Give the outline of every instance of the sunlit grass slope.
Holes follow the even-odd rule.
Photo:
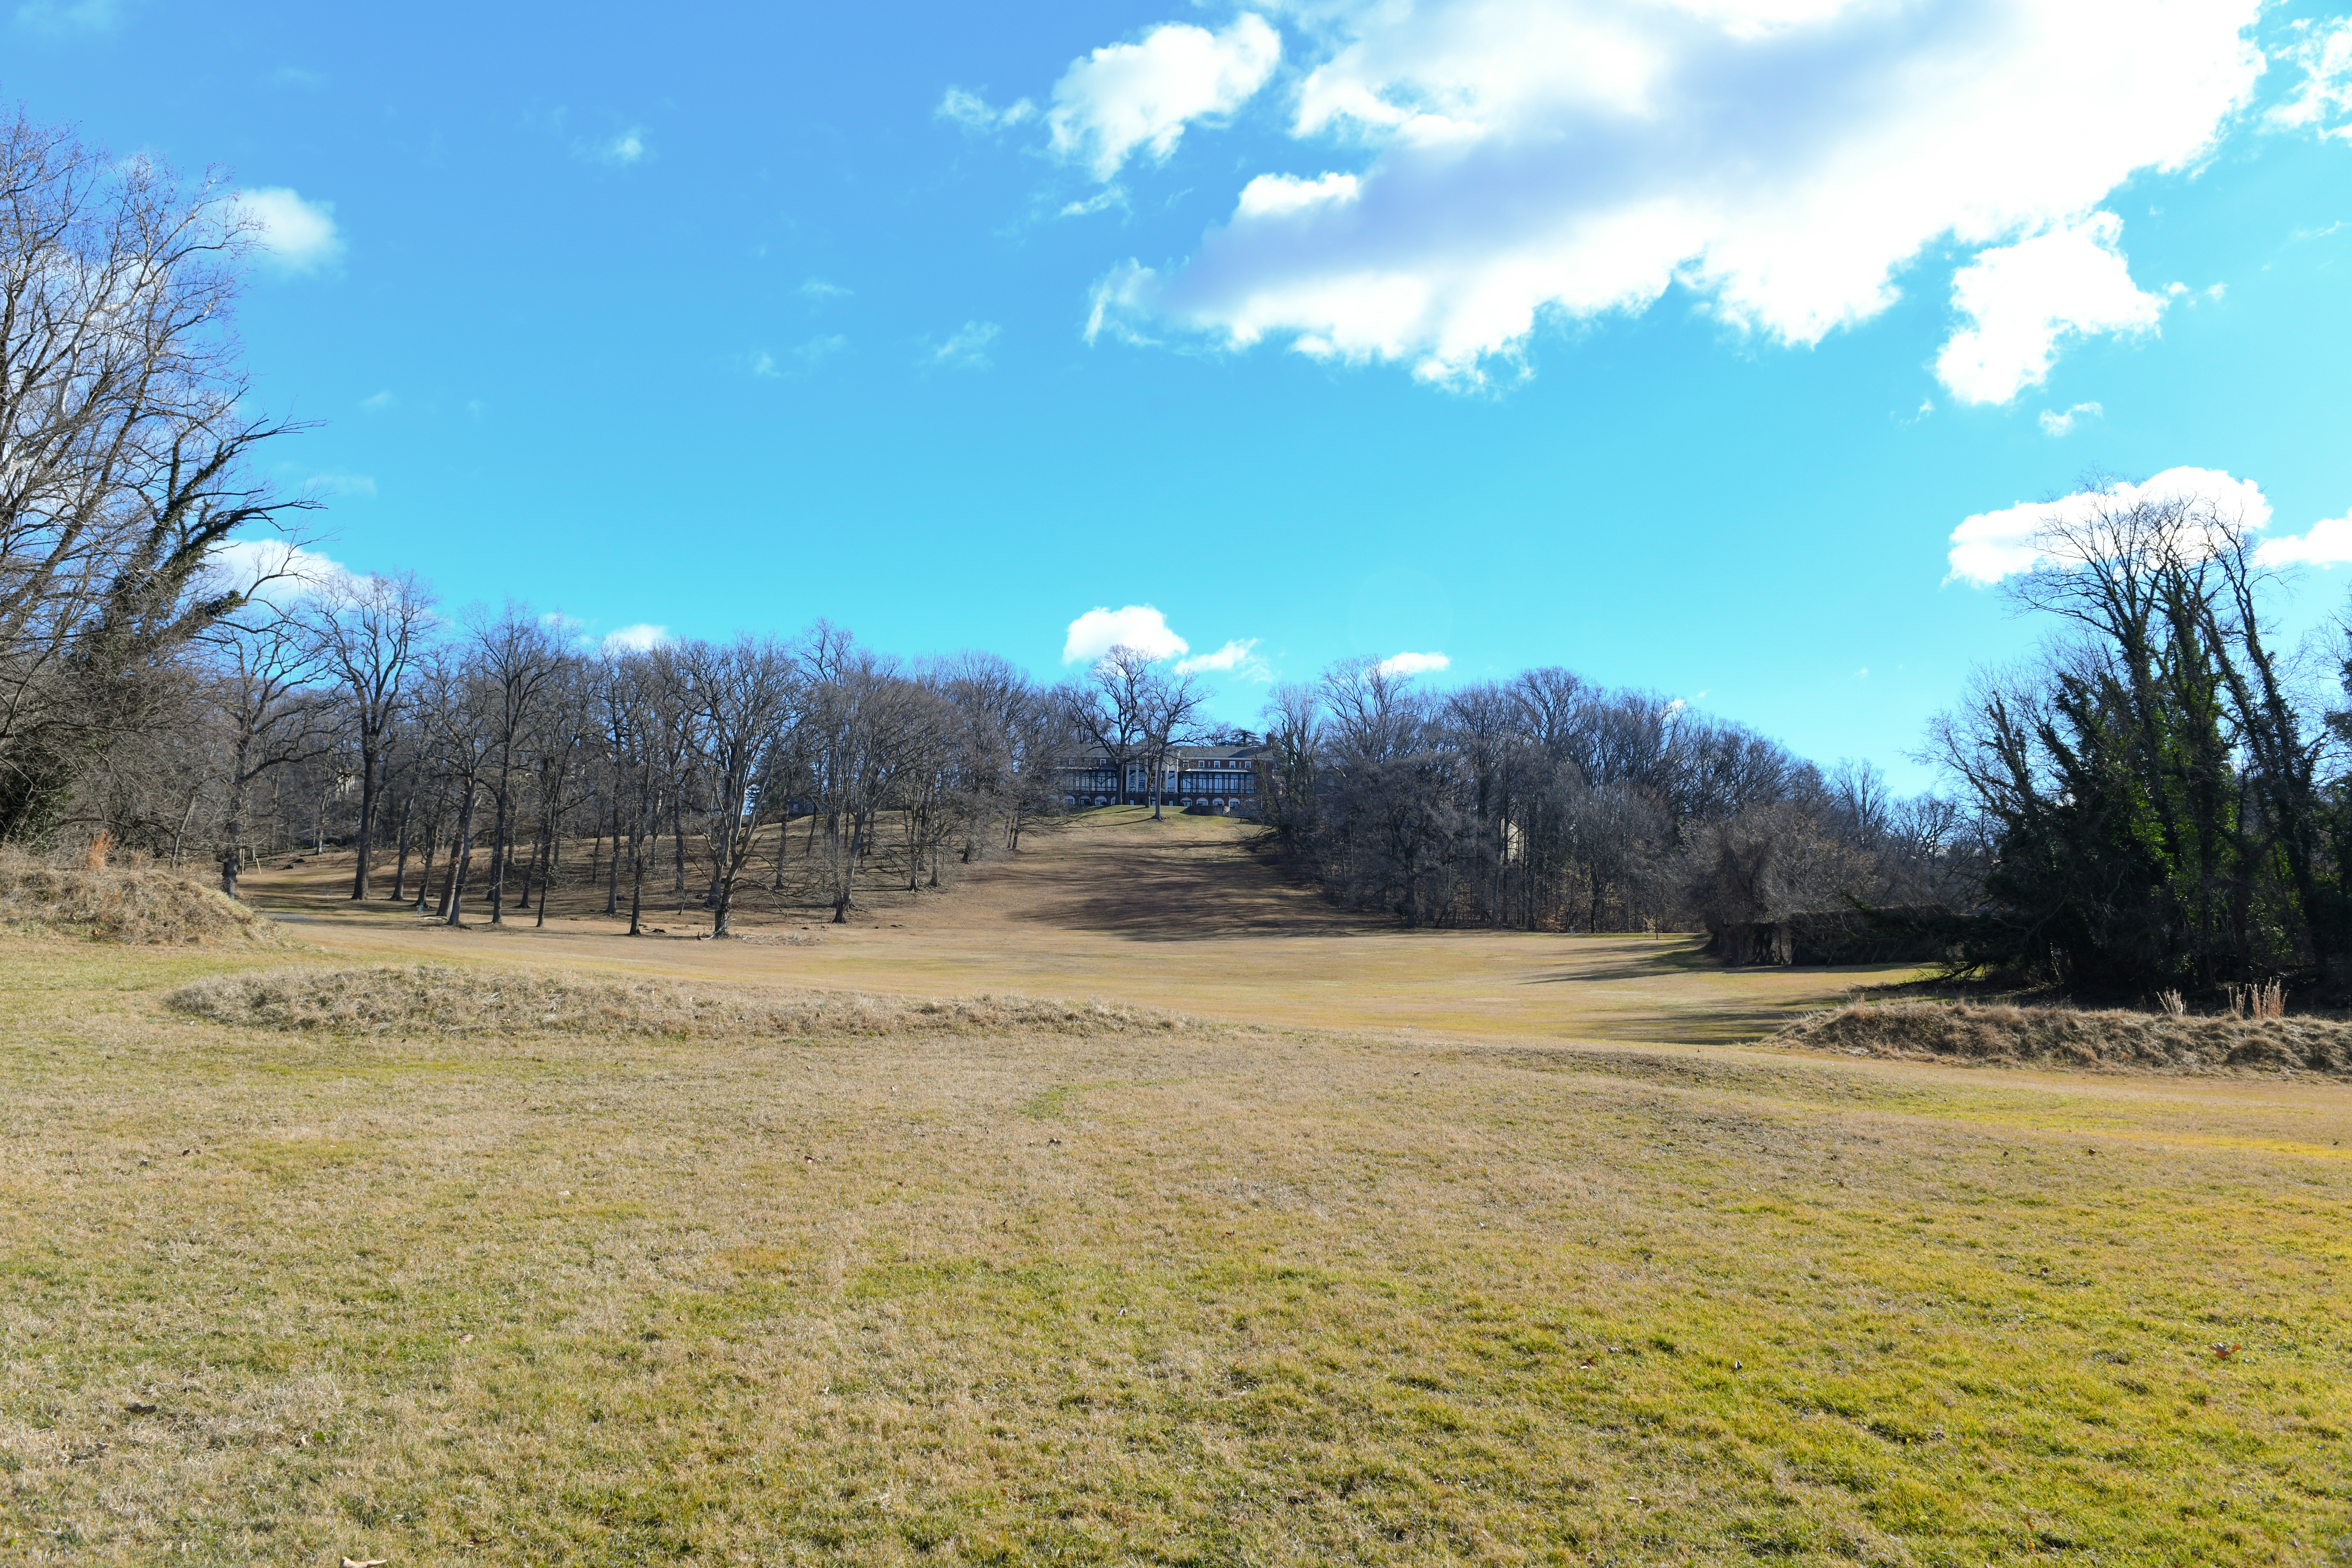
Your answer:
[[[0,953],[0,1561],[53,1563],[424,1563],[1991,1562],[2330,1563],[2352,1525],[2346,1089],[2313,1081],[2063,1077],[1725,1051],[1440,1042],[1124,1017],[1096,1031],[1014,1008],[877,1033],[657,1032],[643,1020],[516,1033],[460,1026],[458,1003],[340,1033],[325,1003],[278,1027],[175,1010],[165,995],[252,957],[112,952],[58,942]]]

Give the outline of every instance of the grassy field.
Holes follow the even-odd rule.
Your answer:
[[[2352,1329],[2346,1300],[2352,1089],[2310,1078],[2071,1075],[1798,1055],[1719,1044],[1873,977],[1717,973],[1676,943],[1349,932],[1216,841],[1112,822],[818,946],[636,943],[593,930],[440,934],[336,910],[298,872],[256,891],[311,914],[299,952],[152,951],[16,937],[0,945],[0,1560],[46,1563],[1200,1563],[2352,1562]],[[321,1029],[173,1005],[191,981],[299,963],[310,973],[425,958],[483,1007]],[[1255,899],[1275,930],[1084,920],[1053,892],[1090,856]],[[558,969],[658,1001],[531,1026]],[[1126,1009],[923,1008],[926,990],[1105,995]],[[868,1007],[771,988],[813,983],[884,996]],[[991,951],[1020,957],[1031,978],[980,984]]]

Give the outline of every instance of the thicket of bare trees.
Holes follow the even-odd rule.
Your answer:
[[[1391,911],[1407,925],[1483,925],[1562,931],[1622,931],[1706,925],[1730,957],[1748,960],[1752,930],[1799,915],[1874,907],[1949,906],[1972,900],[1981,860],[1969,814],[1935,797],[1892,801],[1880,774],[1864,763],[1825,774],[1768,740],[1649,694],[1604,690],[1556,668],[1444,693],[1427,692],[1365,660],[1336,665],[1316,686],[1278,688],[1267,708],[1266,810],[1286,850],[1341,902]]]
[[[593,884],[636,931],[656,903],[692,904],[725,936],[743,887],[791,888],[845,921],[860,879],[887,867],[909,888],[943,886],[949,868],[1014,847],[1027,826],[1056,806],[1055,765],[1069,752],[1064,700],[990,655],[908,667],[823,624],[798,640],[684,641],[638,652],[589,652],[523,610],[447,623],[412,580],[278,581],[243,594],[154,676],[173,692],[118,750],[171,765],[89,767],[48,823],[174,864],[216,862],[223,891],[236,894],[240,869],[271,850],[357,849],[351,898],[381,897],[446,921],[545,919],[545,888],[560,874]]]

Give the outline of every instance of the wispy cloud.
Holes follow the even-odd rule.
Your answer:
[[[363,412],[373,415],[387,412],[397,405],[398,399],[394,392],[387,388],[379,391],[362,399],[359,405]]]
[[[756,378],[781,379],[788,374],[814,370],[825,360],[848,349],[850,341],[841,333],[817,335],[785,352],[782,358],[764,349],[754,353],[749,360],[751,372]]]
[[[854,291],[848,288],[812,275],[800,284],[796,292],[804,299],[816,302],[823,302],[851,297]]]
[[[1036,119],[1036,107],[1025,97],[1001,110],[992,107],[980,94],[950,85],[934,111],[934,117],[952,122],[973,133],[993,133]]]
[[[377,482],[368,475],[331,471],[321,471],[310,475],[303,482],[302,489],[312,495],[326,498],[348,496],[373,499],[378,493]]]
[[[2103,405],[2095,400],[2075,404],[2063,411],[2043,410],[2039,416],[2039,425],[2044,434],[2053,438],[2063,437],[2070,433],[2080,419],[2104,417]]]
[[[2296,43],[2275,57],[2300,68],[2305,74],[2294,93],[2270,110],[2269,120],[2281,127],[2315,130],[2326,136],[2352,140],[2352,17],[2319,27],[2307,18],[2292,23],[2299,36]]]
[[[17,7],[14,15],[18,24],[35,31],[55,35],[112,31],[122,24],[125,7],[116,0],[28,0]]]
[[[1125,207],[1127,204],[1127,194],[1123,186],[1113,184],[1090,197],[1067,203],[1059,211],[1057,216],[1065,217],[1087,216],[1113,207]]]
[[[1214,673],[1230,674],[1240,679],[1264,681],[1272,679],[1272,670],[1255,652],[1260,638],[1232,639],[1212,652],[1179,659],[1171,668],[1177,674]]]
[[[598,155],[601,161],[615,166],[625,167],[638,163],[649,154],[642,128],[632,128],[616,134],[600,146]]]
[[[1001,328],[995,323],[970,320],[927,357],[927,363],[943,367],[964,369],[987,369],[992,363],[987,353],[988,348],[1000,334]]]

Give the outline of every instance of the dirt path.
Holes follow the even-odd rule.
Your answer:
[[[544,929],[512,912],[507,928],[453,931],[377,904],[358,910],[348,901],[349,857],[276,864],[247,879],[247,897],[299,925],[304,941],[331,952],[541,963],[922,994],[1004,992],[1114,1000],[1186,1013],[1303,1026],[1415,1029],[1454,1035],[1584,1040],[1729,1042],[1768,1032],[1794,1011],[1824,1005],[1900,970],[1724,971],[1697,956],[1692,938],[1407,931],[1335,910],[1311,889],[1290,884],[1247,847],[1254,828],[1236,821],[1115,809],[1090,813],[1025,839],[1021,854],[954,871],[950,889],[911,892],[878,876],[867,882],[852,925],[830,926],[821,908],[751,894],[740,942],[702,942],[709,922],[692,904],[681,919],[675,899],[651,920],[660,935],[633,940],[603,913],[603,889],[581,882],[560,888]]]

